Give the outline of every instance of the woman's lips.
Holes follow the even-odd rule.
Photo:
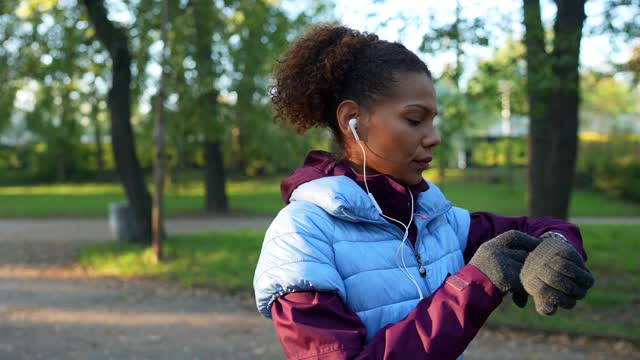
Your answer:
[[[426,169],[429,167],[429,163],[430,163],[432,159],[430,158],[425,158],[427,159],[417,160],[413,161],[417,164],[420,169]]]

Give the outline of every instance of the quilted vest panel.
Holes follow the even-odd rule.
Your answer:
[[[349,178],[337,176],[319,179],[303,184],[292,194],[291,203],[280,212],[267,231],[254,279],[257,307],[264,316],[270,317],[270,306],[279,296],[296,291],[328,291],[337,293],[347,306],[360,317],[368,330],[367,342],[385,325],[399,321],[412,311],[422,296],[427,297],[441,286],[448,274],[454,274],[464,266],[463,252],[466,245],[470,222],[469,211],[451,206],[436,185],[429,183],[430,189],[421,194],[416,205],[414,220],[418,230],[415,249],[408,239],[402,244],[403,232],[380,216],[364,191]],[[426,271],[426,276],[420,276],[417,254]]]

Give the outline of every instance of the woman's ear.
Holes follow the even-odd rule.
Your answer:
[[[338,106],[336,110],[336,117],[342,134],[344,139],[349,139],[349,142],[356,140],[352,131],[349,125],[349,121],[354,118],[359,119],[361,110],[360,106],[356,102],[352,100],[343,100]],[[363,128],[358,122],[358,134],[361,140],[363,137],[361,130]]]

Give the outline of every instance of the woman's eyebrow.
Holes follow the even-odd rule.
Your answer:
[[[438,113],[439,112],[435,109],[425,106],[421,104],[408,104],[410,105],[406,105],[405,108],[412,107],[417,107],[430,114],[433,114],[435,117]]]

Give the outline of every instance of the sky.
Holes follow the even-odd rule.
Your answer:
[[[383,40],[400,41],[412,51],[417,52],[423,35],[430,27],[430,15],[434,17],[436,24],[440,26],[455,21],[456,1],[430,0],[415,1],[407,0],[380,1],[370,0],[336,0],[335,14],[342,24],[358,30],[376,32]],[[462,16],[468,18],[482,18],[493,24],[509,24],[501,26],[509,28],[517,38],[521,38],[524,32],[522,21],[522,0],[460,0],[462,8]],[[582,67],[606,70],[611,62],[626,62],[629,58],[634,44],[619,43],[619,48],[613,48],[609,43],[610,36],[604,35],[596,36],[583,34],[581,49],[581,63]],[[489,27],[495,35],[491,39],[489,48],[467,47],[469,55],[468,67],[473,70],[478,58],[488,58],[494,49],[504,42],[505,33],[494,26]],[[444,66],[454,60],[453,54],[439,54],[435,56],[419,54],[435,74],[439,74]],[[591,27],[601,21],[602,1],[587,1],[585,9],[587,16],[585,29]],[[548,0],[541,0],[543,22],[551,27],[555,16],[555,6]]]

